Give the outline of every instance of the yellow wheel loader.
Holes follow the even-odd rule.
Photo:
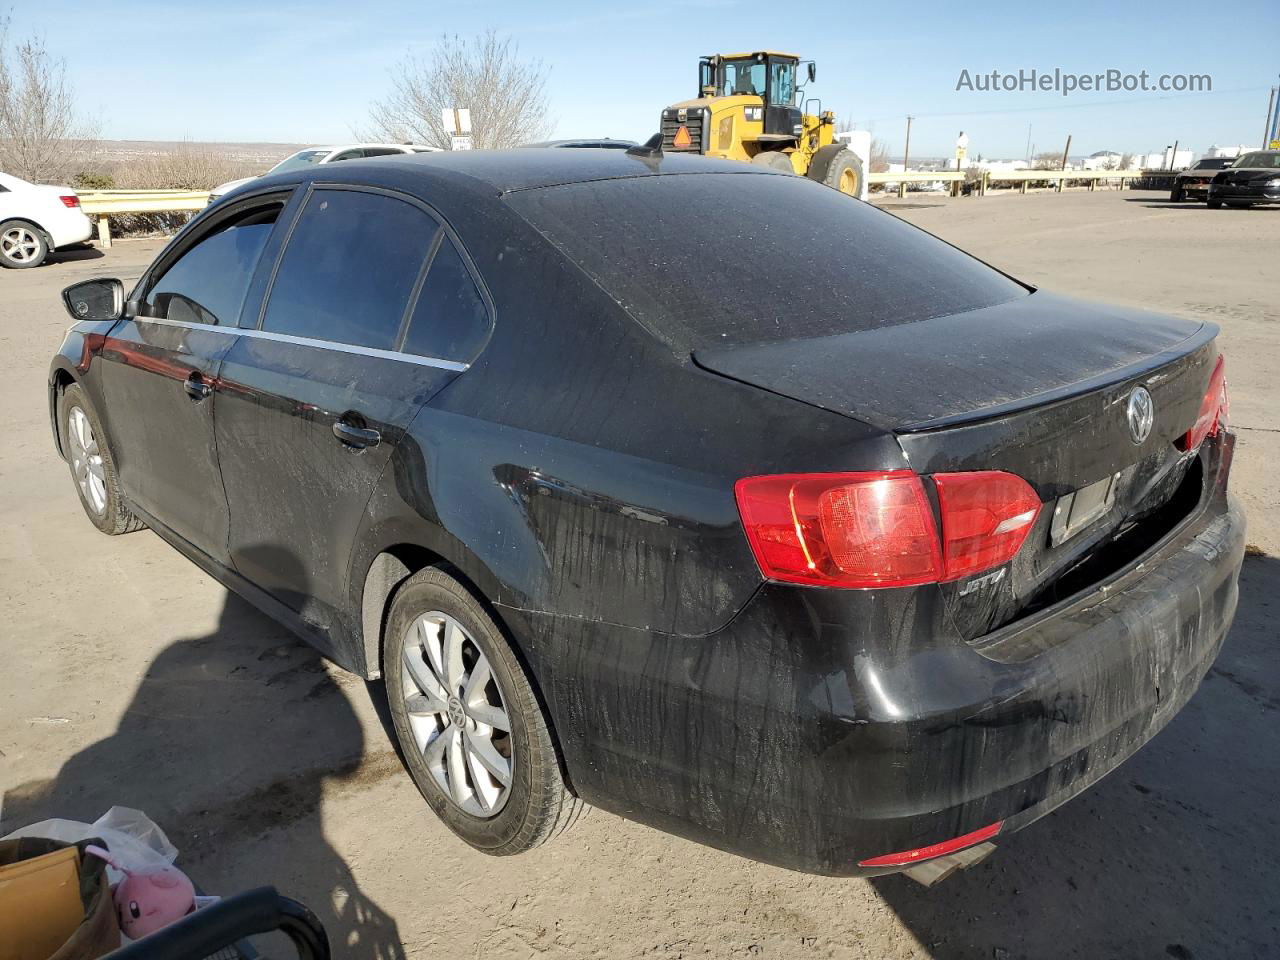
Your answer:
[[[797,55],[768,51],[749,53],[704,56],[699,62],[699,97],[672,105],[661,113],[662,151],[696,153],[758,164],[808,177],[856,197],[863,186],[863,166],[858,156],[835,138],[835,120],[833,112],[823,112],[817,100],[802,101],[803,87],[796,82],[802,65],[809,83],[817,77],[814,61],[801,61]],[[808,112],[809,103],[818,104],[813,113]]]

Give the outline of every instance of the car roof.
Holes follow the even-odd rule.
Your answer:
[[[381,186],[413,194],[420,190],[443,186],[481,196],[495,197],[516,191],[583,182],[655,176],[708,174],[763,175],[791,175],[751,164],[678,153],[639,155],[616,149],[570,149],[520,148],[507,150],[453,151],[402,154],[313,166],[308,169],[268,175],[252,181],[254,192],[311,181]]]
[[[611,149],[562,150],[539,148],[519,148],[510,150],[452,151],[379,158],[376,162],[351,161],[339,166],[351,177],[375,170],[398,170],[428,178],[438,175],[462,176],[499,194],[523,190],[581,182],[663,175],[722,173],[788,175],[739,162],[678,153],[639,156],[625,150]]]

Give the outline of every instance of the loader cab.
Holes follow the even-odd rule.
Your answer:
[[[798,56],[770,51],[752,53],[706,56],[699,61],[699,96],[704,97],[759,96],[764,106],[763,127],[764,139],[791,139],[800,136],[802,119],[799,105],[799,77],[800,61]],[[815,79],[815,65],[811,61],[806,63],[808,81]]]

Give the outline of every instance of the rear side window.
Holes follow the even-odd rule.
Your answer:
[[[405,353],[469,363],[479,352],[489,331],[489,314],[472,277],[457,250],[448,237],[444,237],[430,266],[402,348]]]
[[[720,173],[638,177],[577,183],[511,193],[508,202],[660,339],[682,354],[704,347],[820,337],[916,321],[977,309],[1026,295],[1027,289],[972,257],[882,211],[797,176]]]
[[[318,190],[312,194],[292,233],[277,270],[262,326],[272,332],[387,350],[395,348],[402,322],[438,224],[426,212],[407,202],[380,194],[346,190]]]
[[[173,263],[158,280],[154,281],[144,299],[144,316],[211,325],[233,326],[237,324],[245,295],[261,254],[282,206],[276,203],[251,211],[205,236]]]

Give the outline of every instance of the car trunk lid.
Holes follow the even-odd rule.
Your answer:
[[[966,638],[975,638],[1055,596],[1056,584],[1074,583],[1071,573],[1152,518],[1163,518],[1189,480],[1195,455],[1179,449],[1178,442],[1194,422],[1218,354],[1212,325],[1039,294],[960,315],[826,338],[696,351],[695,362],[707,369],[895,432],[911,467],[920,474],[999,469],[1027,479],[1044,504],[1031,533],[1012,564],[941,586],[957,627]],[[1129,428],[1128,403],[1139,385],[1151,394],[1154,411],[1150,434],[1138,441]]]

